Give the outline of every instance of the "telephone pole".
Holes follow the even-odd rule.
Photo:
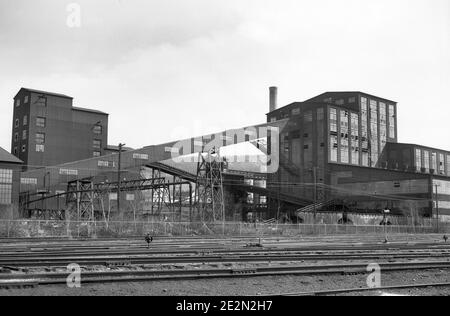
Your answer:
[[[439,184],[435,184],[435,194],[436,212],[436,225],[437,233],[439,233],[439,209],[438,192],[438,187],[440,186]]]
[[[121,157],[122,149],[125,145],[126,144],[119,143],[119,148],[118,167],[118,175],[117,173],[118,178],[117,197],[117,203],[118,213],[121,218],[123,217],[123,215],[120,209],[120,201],[121,183]]]
[[[314,181],[314,190],[313,194],[314,204],[314,224],[316,224],[317,214],[317,210],[316,206],[317,202],[317,167],[315,166],[314,165],[312,169]]]

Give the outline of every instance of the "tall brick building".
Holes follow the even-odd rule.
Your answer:
[[[73,107],[73,98],[67,95],[25,88],[21,88],[14,98],[14,108],[11,153],[23,161],[26,170],[39,167],[56,165],[62,163],[90,158],[103,155],[107,145],[108,125],[108,114],[103,112],[89,109]]]

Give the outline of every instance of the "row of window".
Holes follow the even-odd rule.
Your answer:
[[[43,144],[36,144],[35,147],[35,151],[38,152],[45,152],[45,145]],[[22,145],[21,150],[24,154],[27,150],[27,146],[25,143],[24,145]],[[14,147],[14,155],[17,156],[18,154],[18,147]]]
[[[385,103],[365,98],[361,98],[361,109],[360,114],[343,110],[338,110],[334,108],[330,108],[329,114],[330,142],[330,160],[333,162],[350,163],[355,165],[359,165],[361,160],[361,165],[375,167],[377,166],[380,154],[384,149],[387,142],[388,133],[390,138],[395,138],[395,107],[392,105],[387,106]],[[387,126],[388,116],[390,121],[389,132]],[[338,153],[340,153],[340,159],[338,159]],[[361,133],[358,129],[361,128]],[[359,143],[361,140],[361,147]]]
[[[437,174],[450,176],[450,155],[445,155],[442,153],[431,152],[427,150],[416,149],[415,152],[416,169],[418,172],[433,173]]]
[[[29,96],[27,94],[25,97],[24,95],[23,103],[21,103],[21,100],[19,99],[17,99],[15,103],[16,107],[18,107],[22,104],[26,104],[27,104],[29,100]]]
[[[36,126],[39,127],[45,128],[46,126],[46,118],[42,117],[37,117],[36,120]],[[28,124],[28,117],[26,114],[23,118],[23,126],[27,126]],[[20,120],[18,119],[16,119],[14,124],[15,128],[16,128],[20,127]]]

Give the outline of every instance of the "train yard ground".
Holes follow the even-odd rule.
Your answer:
[[[208,296],[212,295],[243,296],[358,295],[450,295],[450,243],[443,240],[443,236],[435,234],[420,235],[398,234],[389,237],[389,243],[384,243],[384,235],[361,235],[277,237],[257,238],[252,236],[220,238],[155,236],[149,248],[143,238],[70,240],[66,239],[0,239],[0,295],[133,295]],[[366,281],[373,271],[367,267],[376,263],[380,268],[381,288],[369,289]],[[67,278],[72,272],[66,267],[75,263],[81,270],[81,287],[68,287]]]

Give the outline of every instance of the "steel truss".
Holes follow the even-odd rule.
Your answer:
[[[71,220],[93,220],[100,215],[105,219],[109,218],[109,210],[107,216],[105,211],[104,200],[105,196],[109,196],[110,193],[117,193],[118,189],[118,182],[111,182],[93,183],[93,179],[89,179],[77,180],[69,182],[67,186],[67,191],[63,193],[52,195],[36,193],[32,195],[28,194],[21,195],[21,206],[23,210],[38,216],[54,213],[60,213],[59,206],[57,210],[46,209],[45,206],[39,207],[35,206],[39,204],[45,205],[45,202],[51,199],[55,199],[59,203],[60,197],[65,197],[66,207],[65,206],[64,216],[58,216],[62,219]],[[169,181],[162,177],[160,172],[156,171],[157,177],[153,177],[149,179],[143,179],[120,182],[120,192],[137,192],[150,191],[152,195],[152,215],[159,216],[164,206],[168,208],[170,213],[174,213],[176,206],[181,210],[182,198],[178,199],[178,205],[176,202],[175,195],[178,191],[181,197],[181,185],[187,185],[192,186],[192,182],[184,181],[175,177],[173,182]],[[191,197],[189,200],[189,206],[191,209],[193,201]],[[30,208],[32,204],[36,207]],[[34,200],[30,198],[36,196]],[[157,208],[154,207],[155,201]],[[173,187],[173,193],[170,192]],[[133,210],[135,213],[135,206]]]
[[[195,194],[198,214],[201,220],[206,222],[225,221],[225,208],[223,182],[223,172],[226,163],[214,149],[207,153],[199,153],[197,173],[196,193]]]

